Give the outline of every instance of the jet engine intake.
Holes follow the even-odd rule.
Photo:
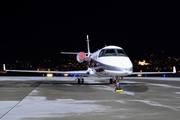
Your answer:
[[[86,54],[84,52],[80,52],[78,53],[76,58],[79,63],[80,63],[84,62],[86,58]]]

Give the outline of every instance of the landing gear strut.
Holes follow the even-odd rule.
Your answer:
[[[115,83],[114,87],[114,91],[117,92],[124,91],[121,89],[120,82],[119,84],[120,79],[123,80],[123,77],[116,76],[112,76],[114,77],[110,78],[109,83],[111,84]]]
[[[78,84],[84,84],[84,78],[80,77],[77,77],[76,80]]]

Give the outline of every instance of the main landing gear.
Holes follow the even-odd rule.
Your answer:
[[[116,76],[112,76],[114,77],[110,78],[109,83],[114,86],[114,91],[117,92],[122,92],[123,91],[120,85],[120,81],[119,83],[120,79],[123,80],[123,77]]]
[[[81,77],[77,77],[75,81],[77,81],[78,84],[84,84],[84,78]]]

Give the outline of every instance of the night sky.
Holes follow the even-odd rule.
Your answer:
[[[18,59],[31,58],[38,59],[45,58],[50,55],[53,56],[60,56],[60,51],[71,51],[76,52],[83,51],[87,52],[86,43],[86,35],[89,34],[91,52],[92,52],[107,45],[116,45],[122,47],[130,57],[136,57],[141,56],[145,53],[150,53],[163,50],[167,51],[167,54],[171,54],[174,56],[180,57],[179,50],[180,31],[179,20],[179,2],[172,2],[167,0],[146,2],[129,1],[125,0],[109,2],[78,2],[76,1],[64,2],[49,0],[37,0],[33,1],[27,0],[29,1],[8,1],[0,3],[0,23],[1,57],[0,63],[10,59]]]

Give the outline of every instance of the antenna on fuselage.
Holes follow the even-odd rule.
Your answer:
[[[90,39],[89,41],[89,36],[87,34],[87,41],[86,39],[87,43],[87,51],[89,57],[90,55],[90,48],[89,43]]]

